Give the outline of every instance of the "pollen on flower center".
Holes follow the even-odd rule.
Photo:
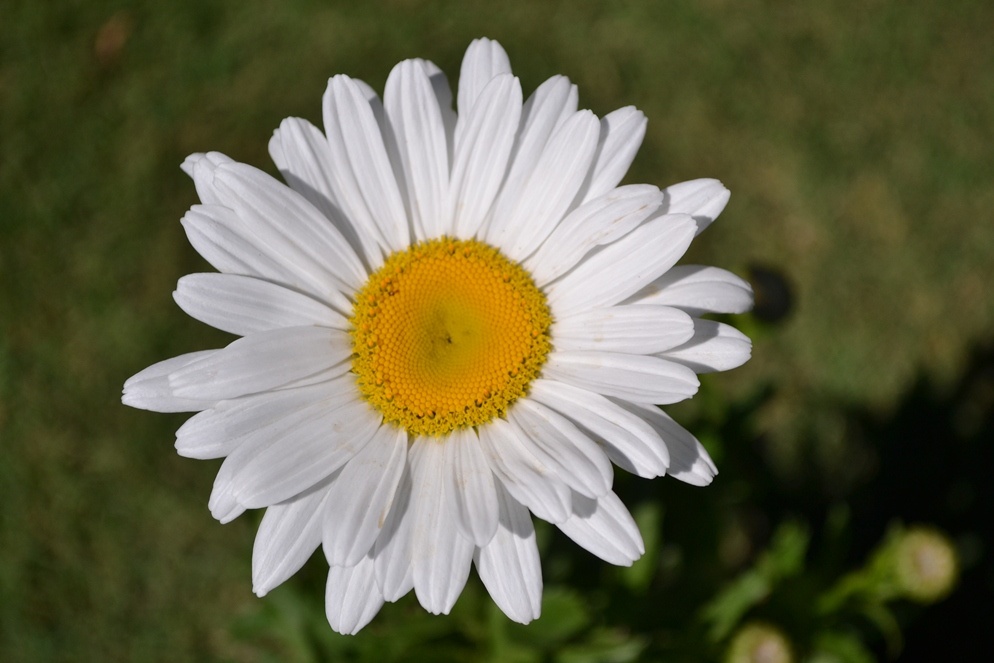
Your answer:
[[[483,424],[503,414],[537,376],[551,348],[549,329],[552,321],[546,299],[525,270],[502,255],[497,249],[478,241],[439,238],[393,254],[357,294],[352,318],[353,368],[362,396],[382,413],[385,420],[417,435],[442,436],[456,429]]]

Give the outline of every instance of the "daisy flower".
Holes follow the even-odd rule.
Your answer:
[[[657,407],[690,398],[698,388],[698,373],[731,369],[749,359],[750,340],[730,326],[699,317],[708,313],[743,313],[753,302],[748,283],[721,268],[675,264],[691,242],[723,209],[730,195],[719,181],[704,178],[661,189],[650,185],[618,186],[645,135],[646,117],[630,106],[600,117],[578,108],[577,89],[565,76],[548,79],[525,102],[504,50],[493,40],[473,41],[462,63],[456,99],[440,69],[424,59],[400,62],[389,75],[382,101],[367,84],[340,74],[330,80],[323,99],[323,131],[303,119],[287,118],[275,132],[268,149],[287,184],[218,153],[194,154],[183,163],[201,199],[182,219],[190,243],[218,272],[181,277],[173,297],[185,312],[203,322],[241,337],[222,349],[194,352],[155,364],[126,381],[123,400],[129,406],[162,412],[197,411],[176,433],[179,454],[200,459],[223,458],[208,506],[223,524],[249,509],[265,508],[253,551],[253,590],[261,597],[295,573],[320,545],[330,565],[325,609],[333,630],[354,634],[371,620],[385,601],[395,601],[413,589],[425,610],[447,614],[465,586],[472,564],[495,602],[512,619],[525,624],[539,616],[543,586],[532,515],[554,524],[575,542],[611,564],[630,565],[644,550],[634,519],[612,490],[613,464],[642,477],[671,476],[695,485],[709,484],[717,470],[699,442]]]

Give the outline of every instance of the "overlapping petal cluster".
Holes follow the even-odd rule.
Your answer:
[[[222,349],[190,353],[151,366],[125,383],[124,403],[149,410],[198,412],[177,431],[177,452],[196,459],[224,458],[209,503],[213,516],[227,523],[248,509],[266,508],[253,551],[253,586],[260,597],[294,574],[319,546],[328,560],[327,616],[335,631],[354,634],[387,602],[413,591],[431,613],[448,613],[461,592],[473,563],[496,604],[512,619],[525,623],[539,616],[543,581],[531,515],[549,521],[590,552],[613,564],[629,565],[644,552],[639,530],[612,488],[613,464],[645,478],[667,474],[697,486],[711,482],[716,468],[698,441],[656,406],[690,398],[698,388],[697,374],[734,368],[749,359],[750,340],[731,327],[700,316],[747,311],[753,301],[748,283],[720,268],[676,264],[694,238],[722,211],[730,194],[717,180],[696,180],[661,189],[650,185],[618,186],[644,137],[646,117],[630,106],[600,117],[578,107],[576,87],[560,75],[547,80],[525,101],[501,45],[483,38],[470,44],[461,68],[455,109],[446,77],[430,61],[404,60],[391,71],[382,101],[366,84],[342,75],[331,78],[323,100],[324,131],[302,119],[285,119],[270,141],[270,152],[287,184],[218,153],[194,154],[183,164],[201,199],[182,220],[191,244],[219,272],[182,277],[174,296],[181,308],[198,320],[241,337]],[[391,255],[440,237],[483,242],[526,270],[545,297],[552,317],[551,348],[539,375],[501,417],[439,437],[420,437],[387,422],[357,389],[350,327],[355,295]]]

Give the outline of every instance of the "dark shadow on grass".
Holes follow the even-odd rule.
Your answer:
[[[929,608],[905,630],[906,644],[898,661],[976,660],[979,652],[994,651],[994,629],[990,628],[989,608],[994,596],[994,487],[990,478],[994,469],[994,344],[973,350],[963,375],[948,388],[939,388],[924,377],[919,379],[890,416],[882,417],[860,410],[851,415],[860,433],[877,442],[880,468],[873,482],[860,489],[852,500],[854,542],[865,552],[893,520],[935,525],[950,535],[960,552],[963,569],[958,586],[949,598]],[[907,605],[907,612],[916,613],[921,610]]]

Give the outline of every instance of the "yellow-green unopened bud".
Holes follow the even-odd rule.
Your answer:
[[[894,559],[897,583],[900,591],[907,598],[924,603],[931,603],[947,595],[955,583],[957,572],[957,556],[950,541],[941,533],[932,529],[921,527],[907,529],[898,540],[894,548]]]
[[[780,629],[770,625],[761,623],[751,623],[741,628],[731,640],[725,658],[725,663],[792,663],[794,659],[790,642]]]

